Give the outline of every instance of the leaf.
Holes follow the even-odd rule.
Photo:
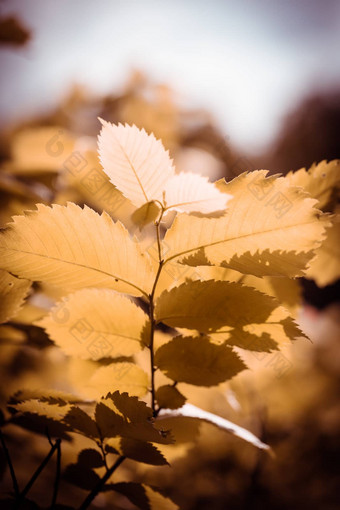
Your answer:
[[[78,459],[78,464],[80,465],[84,465],[89,468],[98,468],[103,466],[104,462],[101,454],[99,451],[92,448],[82,450],[79,454]]]
[[[62,421],[66,414],[70,408],[70,404],[62,407],[55,404],[51,404],[37,400],[27,400],[27,401],[14,404],[10,404],[9,410],[13,409],[17,412],[11,418],[10,422],[29,430],[45,436],[47,429],[50,436],[59,437],[66,440],[70,440],[69,432],[72,431],[68,424]]]
[[[214,414],[203,410],[191,404],[187,403],[181,408],[176,410],[164,409],[160,411],[158,420],[166,419],[169,425],[171,422],[171,418],[183,417],[189,419],[189,421],[193,419],[203,420],[213,424],[252,444],[258,448],[268,450],[271,448],[266,444],[262,442],[262,441],[249,431],[233,423],[232,422]]]
[[[89,381],[86,391],[90,398],[98,399],[99,398],[111,391],[127,392],[132,396],[144,396],[147,392],[149,384],[149,378],[147,373],[139,367],[133,363],[127,362],[117,362],[104,367],[100,367],[94,374]]]
[[[135,125],[131,126],[119,124],[117,125],[101,120],[103,127],[98,138],[99,156],[105,172],[109,177],[111,181],[132,203],[138,207],[153,200],[162,200],[162,193],[168,179],[174,175],[174,169],[170,158],[161,141],[156,139],[153,134],[148,135],[144,129],[139,130]]]
[[[298,338],[307,338],[294,321],[288,314],[287,310],[282,307],[277,307],[268,318],[265,322],[259,324],[255,323],[244,325],[242,329],[225,327],[209,335],[215,343],[236,346],[246,350],[262,352],[270,352],[273,350],[278,350],[285,344]]]
[[[67,466],[63,474],[63,478],[70,483],[84,490],[90,491],[99,483],[100,478],[96,472],[95,472],[87,466],[79,463],[75,464],[71,464]]]
[[[6,322],[18,313],[24,302],[24,301],[28,294],[31,286],[31,282],[24,279],[19,279],[13,276],[6,271],[0,270],[0,299],[1,303],[0,314],[0,323]]]
[[[188,257],[202,251],[209,264],[227,266],[234,270],[232,259],[243,257],[240,264],[238,259],[235,269],[250,274],[260,275],[259,256],[266,251],[265,274],[275,276],[297,276],[306,268],[306,254],[319,246],[324,238],[324,231],[328,223],[318,210],[314,208],[316,201],[299,188],[291,187],[288,180],[273,176],[266,178],[266,170],[242,174],[227,184],[223,181],[216,183],[219,190],[234,196],[228,204],[228,211],[225,216],[218,218],[199,218],[183,214],[178,216],[165,236],[164,241],[168,249],[165,264],[174,259],[187,262]],[[197,264],[202,265],[202,255]],[[281,265],[277,262],[279,256]],[[295,254],[291,253],[293,248]]]
[[[334,224],[327,231],[327,237],[320,247],[316,250],[316,254],[307,271],[306,276],[315,280],[315,281],[320,288],[333,283],[340,278],[340,215],[335,217]]]
[[[305,269],[314,256],[314,251],[302,252],[299,255],[299,264],[302,269],[298,269],[296,263],[297,259],[297,255],[295,251],[264,250],[251,254],[249,251],[239,256],[236,255],[231,258],[228,263],[222,263],[221,265],[239,272],[245,274],[249,273],[255,276],[262,277],[267,275],[276,278],[304,276],[306,272]],[[251,272],[247,269],[251,266]]]
[[[70,290],[88,287],[106,287],[134,295],[148,293],[153,282],[152,270],[147,256],[143,254],[137,242],[131,239],[127,231],[120,222],[115,222],[104,212],[101,216],[87,206],[83,209],[71,202],[66,206],[54,205],[50,207],[38,204],[37,211],[31,211],[22,216],[16,216],[0,236],[0,266],[22,277],[44,282]]]
[[[160,207],[156,203],[152,201],[153,202],[148,202],[142,206],[133,213],[131,217],[133,222],[139,227],[141,231],[143,227],[144,227],[150,223],[155,221],[159,215],[160,211]]]
[[[216,330],[223,326],[239,328],[247,324],[264,322],[278,305],[273,298],[259,292],[252,288],[244,286],[238,283],[209,280],[207,281],[194,281],[183,284],[168,291],[164,291],[156,302],[155,315],[158,322],[162,322],[172,327],[182,327],[207,332]]]
[[[163,385],[158,388],[156,392],[156,399],[158,404],[160,408],[164,408],[175,409],[183,406],[186,400],[186,399],[178,390],[178,389],[173,386],[169,385]]]
[[[121,449],[121,453],[126,457],[136,461],[152,465],[167,465],[168,463],[160,451],[154,446],[150,443],[130,438],[122,438],[120,444]]]
[[[65,161],[72,152],[74,147],[74,141],[70,135],[66,130],[57,126],[44,127],[24,129],[15,135],[11,149],[12,160],[10,168],[11,173],[20,174],[53,172],[57,172],[62,168]]]
[[[172,442],[172,438],[166,433],[161,434],[153,425],[151,421],[152,415],[152,411],[146,404],[135,397],[131,397],[126,393],[121,393],[117,392],[107,394],[107,397],[97,404],[95,414],[96,422],[103,437],[109,438],[118,436],[125,437],[163,444],[168,444]]]
[[[224,342],[231,346],[235,346],[247,350],[261,352],[271,352],[274,350],[278,350],[278,345],[269,334],[265,332],[258,336],[250,333],[246,334],[238,334],[233,331],[230,335],[230,337]]]
[[[64,417],[63,422],[70,427],[74,431],[87,437],[93,439],[99,438],[99,432],[95,421],[85,412],[80,408],[76,406],[72,406],[72,407]]]
[[[167,416],[168,409],[162,409],[156,419],[155,426],[156,427],[161,430],[165,427],[165,428],[170,430],[175,439],[175,443],[176,445],[188,443],[192,443],[198,439],[200,432],[200,428],[202,424],[202,421],[197,419],[191,419],[186,417],[180,416]]]
[[[231,348],[223,345],[217,345],[211,342],[208,337],[188,337],[178,336],[158,349],[155,355],[155,365],[174,381],[183,382],[200,386],[214,386],[231,378],[246,368],[247,368],[238,356]]]
[[[9,400],[9,404],[15,404],[29,400],[33,400],[48,404],[49,405],[57,405],[61,407],[68,406],[73,403],[79,403],[79,398],[74,395],[60,391],[51,389],[45,390],[32,390],[28,389],[26,390],[20,390],[13,395]]]
[[[258,278],[251,275],[247,275],[242,280],[245,285],[253,287],[263,293],[268,294],[274,297],[287,309],[294,315],[302,304],[302,289],[298,279],[271,277]]]
[[[85,359],[91,359],[95,360],[106,357],[112,358],[132,355],[142,349],[143,330],[148,320],[147,315],[129,299],[109,289],[82,289],[64,298],[52,308],[49,314],[34,324],[44,328],[50,337],[66,354],[75,356]]]
[[[308,170],[302,168],[294,172],[290,172],[285,176],[292,186],[300,186],[306,190],[312,197],[318,200],[318,207],[323,210],[332,210],[332,206],[338,195],[340,190],[340,160],[333,160],[329,162],[324,160],[317,164],[315,162]]]
[[[165,204],[167,208],[186,213],[195,212],[199,212],[203,214],[208,214],[217,211],[225,211],[228,201],[232,198],[230,195],[220,192],[213,184],[209,182],[207,177],[204,177],[198,174],[181,172],[180,174],[174,176],[166,182],[165,189]]]
[[[121,483],[109,484],[104,490],[113,490],[124,495],[135,505],[142,510],[179,510],[179,507],[168,498],[165,497],[152,488],[144,484],[140,484],[132,482],[119,482]]]

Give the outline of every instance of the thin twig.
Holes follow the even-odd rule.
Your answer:
[[[61,440],[57,439],[55,443],[52,446],[49,452],[46,457],[45,457],[28,482],[25,487],[20,494],[20,498],[22,501],[27,494],[43,470],[46,466],[56,450],[59,448]]]
[[[106,471],[108,471],[107,457],[107,453],[106,453],[104,448],[102,438],[101,441],[97,443],[101,450],[104,464]]]
[[[149,297],[149,315],[151,327],[150,328],[150,341],[149,345],[150,355],[151,389],[151,406],[154,418],[157,414],[155,407],[155,373],[156,369],[154,365],[154,335],[156,323],[154,315],[154,298],[157,285],[164,263],[162,256],[162,249],[160,235],[160,223],[162,219],[164,212],[163,205],[159,217],[155,223],[156,231],[158,253],[159,263],[158,270],[156,275],[151,293]]]
[[[57,500],[58,491],[59,487],[60,480],[61,464],[61,441],[59,438],[56,442],[57,446],[57,450],[56,469],[56,474],[54,483],[53,496],[52,494],[51,510],[54,508]]]
[[[16,498],[19,498],[20,494],[20,492],[13,465],[11,459],[4,437],[1,430],[0,431],[0,439],[1,443],[9,468],[11,476],[13,487],[14,492]]]
[[[120,456],[112,466],[106,472],[103,477],[99,480],[97,484],[87,496],[81,505],[78,510],[83,510],[87,509],[95,497],[98,495],[105,484],[118,467],[119,467],[126,458],[125,456]]]

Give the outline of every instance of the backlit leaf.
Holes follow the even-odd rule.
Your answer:
[[[324,160],[317,164],[315,162],[308,170],[302,168],[294,172],[290,172],[285,176],[293,186],[300,186],[309,193],[314,198],[318,200],[318,207],[323,210],[332,210],[332,206],[340,192],[340,160],[333,160],[329,162]]]
[[[141,250],[136,242],[130,238],[128,233],[121,223],[115,222],[104,212],[101,216],[87,206],[83,209],[69,202],[67,206],[51,206],[37,205],[37,211],[28,212],[23,216],[16,216],[0,237],[0,267],[25,278],[41,281],[71,290],[86,287],[106,287],[137,296],[148,292],[152,283],[152,270],[147,257]]]
[[[121,453],[128,458],[136,461],[152,465],[167,465],[168,463],[160,451],[156,447],[149,443],[134,439],[130,438],[122,438],[120,443]]]
[[[340,215],[337,215],[331,228],[327,229],[327,237],[320,247],[316,250],[316,254],[309,267],[306,274],[308,278],[311,278],[315,280],[318,286],[323,287],[333,283],[340,278]]]
[[[175,409],[183,406],[185,402],[186,398],[178,391],[178,389],[173,386],[169,385],[163,385],[158,388],[156,392],[156,398],[158,405],[162,408]]]
[[[208,337],[185,337],[179,336],[162,346],[156,351],[155,360],[155,365],[174,381],[183,382],[200,386],[214,386],[231,378],[246,368],[244,364],[238,356],[231,348],[223,345],[217,345],[211,342]]]
[[[23,304],[31,286],[31,282],[25,279],[20,279],[13,276],[6,271],[0,270],[0,300],[1,304],[0,311],[0,323],[6,322],[14,316],[15,316]]]
[[[221,193],[213,184],[209,182],[207,178],[198,174],[181,172],[180,174],[174,176],[168,180],[165,186],[165,203],[167,208],[186,213],[195,212],[199,212],[204,214],[208,214],[217,211],[222,211],[226,209],[228,201],[233,197],[225,193]]]
[[[233,269],[232,258],[243,256],[242,265],[238,260],[235,269],[250,274],[260,275],[259,254],[266,251],[265,274],[274,276],[299,275],[306,267],[306,253],[316,249],[322,242],[327,221],[320,217],[320,212],[314,208],[316,201],[299,188],[290,186],[287,179],[274,176],[266,178],[266,171],[257,171],[240,175],[228,184],[220,180],[217,186],[220,190],[233,196],[229,203],[226,215],[219,218],[200,218],[183,214],[177,217],[164,239],[167,246],[166,261],[174,259],[184,260],[202,249],[209,264],[218,265],[226,265]],[[277,261],[279,256],[281,261],[281,267]],[[294,249],[295,255],[290,253]]]
[[[10,409],[15,409],[16,413],[11,418],[11,422],[24,428],[43,435],[46,435],[46,430],[52,436],[58,437],[66,439],[70,439],[69,434],[72,430],[68,423],[62,421],[71,408],[71,405],[62,406],[55,404],[51,404],[37,400],[28,400],[14,404],[10,404]]]
[[[132,482],[122,482],[114,484],[110,484],[107,489],[116,491],[124,495],[141,510],[179,510],[178,506],[168,498],[165,497],[152,488],[144,484],[140,484]]]
[[[107,397],[97,404],[95,414],[96,418],[96,422],[103,437],[109,438],[118,436],[131,438],[143,441],[164,444],[168,444],[172,442],[172,437],[165,433],[161,434],[153,425],[151,420],[152,416],[152,411],[146,404],[135,397],[131,397],[126,393],[120,393],[117,391],[107,395]]]
[[[72,430],[89,438],[99,438],[99,432],[95,421],[84,411],[80,408],[76,406],[72,406],[72,407],[64,417],[62,422],[69,426]]]
[[[149,378],[146,372],[133,363],[125,362],[117,362],[104,367],[100,367],[94,374],[89,381],[88,387],[86,385],[86,390],[89,397],[97,399],[111,391],[127,392],[132,396],[143,396],[147,393],[149,382]]]
[[[142,349],[142,339],[143,329],[148,319],[145,313],[129,299],[109,289],[82,289],[64,298],[52,309],[48,315],[35,324],[44,328],[51,338],[66,354],[77,356],[83,359],[91,359],[95,360],[106,357],[112,357],[129,356]]]
[[[140,130],[135,126],[131,126],[119,124],[117,125],[101,120],[103,126],[98,141],[100,160],[106,173],[112,182],[132,203],[138,207],[153,200],[162,200],[162,194],[168,179],[174,175],[174,169],[170,158],[161,141],[157,140],[153,134],[147,134],[144,129]]]
[[[210,280],[208,281],[196,281],[185,283],[168,291],[164,291],[156,302],[155,314],[158,321],[173,327],[182,327],[207,332],[216,330],[223,326],[241,327],[247,324],[264,322],[278,305],[274,299],[253,289],[234,282],[225,282]]]

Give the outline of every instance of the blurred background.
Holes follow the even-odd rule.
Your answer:
[[[284,173],[340,156],[340,4],[339,0],[241,0],[181,1],[55,0],[0,0],[0,171],[1,228],[15,214],[34,208],[34,204],[72,200],[99,210],[104,207],[93,182],[75,181],[63,167],[74,149],[94,155],[99,116],[112,122],[134,123],[162,139],[180,170],[200,172],[213,180],[224,177],[230,180],[240,173],[258,168]],[[335,510],[339,508],[340,405],[339,396],[340,362],[339,281],[323,282],[302,279],[293,283],[285,303],[296,315],[312,342],[297,342],[278,369],[267,355],[256,363],[257,370],[238,377],[224,391],[191,393],[192,402],[249,428],[274,448],[275,458],[256,452],[254,448],[205,425],[200,432],[190,429],[172,458],[173,469],[136,468],[132,463],[122,469],[124,479],[145,480],[165,488],[183,510],[256,508]],[[57,386],[61,372],[78,391],[87,369],[72,364],[64,374],[64,360],[39,329],[29,325],[40,314],[32,302],[10,325],[0,326],[1,356],[0,395],[2,405],[12,393],[24,387]],[[17,460],[19,478],[27,475],[48,450],[41,438],[15,428],[9,431],[8,445]],[[32,492],[32,499],[46,505],[44,488],[54,476],[47,471]],[[132,508],[125,502],[101,497],[95,505],[107,508]],[[5,493],[11,483],[0,452],[0,469]],[[66,483],[65,492],[77,501],[83,498],[82,490]],[[130,229],[130,207],[119,210]],[[34,288],[54,299],[51,289]]]

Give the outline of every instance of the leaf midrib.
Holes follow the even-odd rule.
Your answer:
[[[165,260],[164,264],[174,259],[191,252],[197,251],[204,248],[240,239],[252,236],[259,236],[268,233],[277,231],[286,230],[293,228],[300,227],[304,225],[311,225],[318,222],[313,220],[312,222],[308,222],[291,225],[283,227],[266,230],[262,230],[261,232],[257,232],[240,235],[226,239],[216,241],[206,244],[201,245],[190,249],[185,250],[179,253],[173,255]]]
[[[97,268],[76,262],[74,262],[47,255],[13,248],[7,248],[8,251],[13,251],[19,253],[30,255],[56,261],[62,263],[68,264],[82,268],[98,272],[116,280],[118,280],[126,284],[131,286],[137,290],[142,294],[148,298],[147,292],[146,292],[136,285],[124,279],[117,275],[112,274],[98,268]],[[13,268],[12,271],[13,273]]]

